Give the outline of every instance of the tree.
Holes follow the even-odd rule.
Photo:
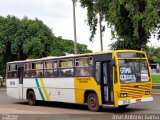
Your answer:
[[[6,17],[0,17],[0,70],[0,75],[6,76],[5,75],[6,63],[10,61],[20,60],[24,60],[28,58],[39,58],[49,56],[49,55],[60,56],[68,54],[74,54],[74,48],[73,41],[69,40],[62,39],[61,37],[55,37],[50,28],[49,28],[41,21],[37,19],[33,20],[29,19],[25,16],[22,20],[14,16],[8,16]],[[79,54],[84,53],[89,53],[93,51],[88,50],[86,45],[77,43],[78,52]]]
[[[55,37],[54,41],[53,39],[52,49],[49,55],[54,56],[63,56],[67,54],[74,54],[74,44],[72,40],[62,39],[62,37]],[[87,46],[86,45],[77,43],[77,50],[78,54],[89,53],[93,52],[92,51],[87,49]]]
[[[22,19],[17,18],[14,16],[8,16],[6,17],[0,17],[0,68],[1,66],[0,74],[3,75],[4,75],[6,62],[17,60],[23,60],[27,58],[38,58],[46,56],[48,56],[49,52],[50,52],[52,43],[54,38],[54,36],[52,33],[51,29],[46,26],[43,22],[37,19],[33,20],[31,20],[26,17],[25,17]]]
[[[145,49],[146,52],[149,60],[151,61],[160,63],[160,47],[156,48],[155,48],[151,46],[152,47],[147,46]]]
[[[100,14],[103,16],[103,20],[107,22],[108,26],[110,26],[112,30],[112,39],[116,39],[116,40],[115,44],[110,45],[112,46],[116,49],[120,47],[120,48],[131,49],[139,49],[145,48],[149,38],[150,38],[151,33],[155,33],[157,25],[159,21],[158,11],[160,7],[160,1],[158,0],[80,0],[81,4],[83,8],[87,8],[88,14],[87,12],[88,20],[88,25],[90,26],[91,34],[90,40],[92,40],[93,39],[97,29],[98,14]]]

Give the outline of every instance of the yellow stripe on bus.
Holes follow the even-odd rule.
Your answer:
[[[49,101],[50,101],[50,95],[49,97],[48,93],[44,84],[44,82],[42,78],[40,78],[40,80],[41,86],[45,95],[46,100]]]

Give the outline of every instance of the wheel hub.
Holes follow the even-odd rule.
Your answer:
[[[90,102],[92,107],[96,106],[96,101],[94,97],[91,97]]]

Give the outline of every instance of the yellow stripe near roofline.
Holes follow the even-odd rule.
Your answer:
[[[50,96],[49,96],[45,86],[44,83],[43,79],[41,77],[40,80],[41,88],[42,88],[45,95],[46,100],[49,101],[50,101]]]

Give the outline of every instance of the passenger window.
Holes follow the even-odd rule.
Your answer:
[[[44,63],[44,77],[50,78],[55,77],[59,76],[58,75],[57,68],[57,61],[48,61]]]
[[[92,72],[93,68],[92,70],[93,64],[92,66],[93,62],[91,57],[81,57],[83,58],[78,58],[76,59],[75,68],[75,76],[91,76],[92,74]]]
[[[31,73],[31,77],[38,77],[39,78],[43,77],[43,62],[34,62],[36,63],[32,63],[32,67],[31,71],[30,75]]]
[[[10,71],[12,72],[8,72],[8,78],[12,78],[16,79],[17,77],[17,71]]]
[[[31,77],[37,77],[37,73],[36,70],[32,70],[30,71]]]
[[[15,64],[10,64],[8,67],[8,76],[6,77],[11,78],[12,78],[16,79],[17,77],[17,65]]]
[[[25,63],[24,66],[24,78],[29,78],[30,76],[31,64],[32,63]]]
[[[69,77],[73,76],[74,71],[73,66],[73,60],[72,59],[68,59],[66,60],[60,60],[59,67],[59,76],[65,77]]]
[[[9,71],[17,71],[17,65],[15,64],[10,64],[9,67]]]
[[[44,69],[53,69],[53,62],[51,61],[47,62],[49,61],[45,62],[44,63]]]
[[[31,64],[29,63],[25,63],[25,65],[24,69],[26,70],[30,70],[31,68]]]
[[[24,71],[24,78],[29,78],[30,76],[30,70],[26,71]]]

